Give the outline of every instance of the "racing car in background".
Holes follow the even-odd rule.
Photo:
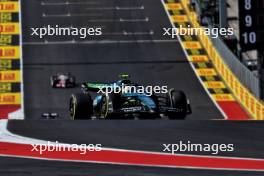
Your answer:
[[[171,89],[163,96],[155,94],[147,95],[144,93],[133,93],[125,91],[126,87],[131,86],[138,87],[139,85],[131,82],[128,75],[124,74],[120,76],[121,79],[113,83],[89,83],[87,82],[82,84],[82,93],[73,94],[71,95],[69,109],[71,118],[75,120],[82,119],[90,119],[94,118],[99,119],[132,119],[130,118],[148,119],[161,118],[162,116],[166,116],[170,119],[185,119],[186,115],[191,114],[191,107],[188,99],[183,91],[176,91],[175,89]],[[110,93],[102,91],[107,88],[112,87],[118,88],[119,85],[124,91],[116,93],[112,92]],[[92,91],[97,93],[94,100],[91,95]]]
[[[50,77],[50,83],[53,88],[70,88],[75,87],[76,83],[75,82],[75,77],[69,73],[57,73],[57,74]]]

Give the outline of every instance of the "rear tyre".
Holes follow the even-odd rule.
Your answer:
[[[187,98],[184,92],[182,91],[178,91],[172,90],[170,93],[169,97],[169,101],[170,107],[176,108],[178,112],[170,113],[168,114],[168,118],[171,119],[177,119],[182,120],[186,118],[187,112],[188,107]]]
[[[71,76],[69,80],[70,87],[75,87],[76,85],[76,81],[74,80],[76,80],[74,76]]]
[[[86,93],[77,93],[79,94],[75,94],[71,95],[70,102],[70,114],[72,119],[75,120],[84,120],[91,119],[91,118],[93,114],[93,102],[91,97],[90,94]]]

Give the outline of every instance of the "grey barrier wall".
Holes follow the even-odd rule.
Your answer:
[[[244,86],[248,88],[248,90],[258,98],[260,98],[260,82],[258,77],[252,72],[242,63],[240,61],[237,57],[226,45],[220,38],[214,38],[210,37],[211,41],[213,42],[214,46],[224,60],[224,61]],[[191,0],[191,4],[194,4],[194,9],[191,10],[194,10],[197,14],[199,23],[203,22],[205,26],[212,28],[214,26],[209,18],[207,18],[201,19],[202,10],[201,8],[201,4],[200,0]]]

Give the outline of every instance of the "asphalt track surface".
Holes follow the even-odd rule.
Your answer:
[[[109,147],[125,149],[161,152],[163,143],[176,143],[180,140],[186,141],[188,140],[194,143],[233,143],[236,151],[228,153],[220,153],[219,156],[228,156],[257,158],[264,158],[263,150],[264,146],[264,142],[262,123],[252,122],[231,122],[223,121],[219,122],[189,121],[173,122],[169,124],[162,120],[159,125],[154,121],[143,121],[139,124],[138,121],[105,121],[103,122],[93,121],[85,123],[78,121],[9,121],[8,130],[15,134],[39,139],[69,143],[84,144],[101,143],[103,147]],[[241,176],[259,176],[264,174],[260,172],[236,171],[224,171],[170,168],[143,167],[135,166],[124,166],[101,164],[49,161],[26,159],[18,159],[6,157],[1,157],[0,162],[1,166],[0,171],[4,175],[62,175],[73,175],[77,176],[90,175],[104,175],[109,176],[114,175],[118,176],[129,175],[162,175],[203,176],[220,176],[224,175]],[[200,152],[195,154],[201,155]],[[203,153],[209,155],[209,153]]]
[[[49,87],[49,76],[57,72],[69,71],[76,75],[79,82],[86,81],[96,81],[115,80],[119,72],[129,72],[137,82],[145,84],[163,84],[185,90],[191,101],[194,114],[187,119],[211,119],[221,118],[221,115],[208,97],[195,76],[184,55],[179,43],[175,41],[169,42],[156,42],[165,39],[161,36],[163,27],[171,26],[159,0],[89,0],[87,5],[72,5],[56,7],[41,6],[40,0],[24,0],[22,6],[23,15],[24,59],[24,73],[26,116],[30,119],[39,119],[42,112],[57,111],[62,119],[68,119],[67,109],[68,99],[71,93],[79,89],[65,90],[54,90]],[[79,144],[100,143],[106,147],[150,151],[162,151],[162,143],[176,143],[180,140],[196,143],[233,143],[236,151],[229,153],[220,153],[220,155],[227,156],[260,158],[264,158],[263,147],[264,149],[263,122],[192,121],[77,121],[59,121],[55,120],[39,121],[10,121],[8,127],[11,132],[20,135],[39,139]],[[50,161],[0,157],[0,175],[9,176],[25,176],[29,175],[50,176],[162,176],[169,175],[192,176],[262,176],[264,172],[228,171],[202,170],[130,166],[122,166],[116,165]],[[56,18],[47,19],[42,17],[42,13],[56,13],[61,14],[70,12],[79,13],[90,6],[99,8],[96,13],[100,13],[99,18],[119,19],[120,17],[136,19],[148,17],[150,21],[142,24],[135,23],[105,22],[105,28],[107,35],[89,39],[89,41],[111,41],[107,43],[97,43],[93,42],[72,44],[67,43],[73,38],[48,38],[49,43],[44,44],[42,40],[30,37],[29,27],[41,26],[45,24],[88,25],[102,25],[101,21],[97,24],[89,23],[87,19],[97,18],[96,14],[84,17]],[[144,5],[144,9],[139,12],[132,10],[123,12],[99,9],[105,7],[139,7]],[[135,34],[130,36],[116,35],[123,30],[132,30]],[[139,35],[135,33],[154,30],[154,35]],[[45,0],[44,2],[66,2],[63,0]],[[57,43],[50,43],[53,39]],[[153,42],[139,42],[144,40]],[[197,153],[208,155],[208,153]]]
[[[81,91],[77,88],[66,90],[55,90],[50,87],[49,80],[50,76],[58,72],[70,72],[76,76],[78,84],[85,81],[96,82],[116,81],[120,73],[130,73],[134,81],[144,85],[166,85],[171,88],[173,87],[180,90],[184,90],[191,101],[193,113],[186,119],[222,119],[223,117],[204,90],[196,77],[185,56],[180,45],[176,40],[162,36],[164,27],[171,27],[169,20],[164,10],[160,0],[91,0],[87,1],[75,0],[65,4],[66,0],[23,0],[22,5],[23,49],[24,92],[25,96],[24,101],[26,118],[33,119],[40,119],[43,112],[55,112],[59,113],[59,119],[69,119],[68,106],[69,98],[72,93]],[[103,35],[84,39],[77,37],[45,37],[45,39],[40,39],[35,36],[30,36],[31,32],[30,27],[41,27],[49,24],[52,25],[82,27],[95,27],[99,26],[103,28]],[[71,42],[75,39],[75,43]]]
[[[33,175],[44,176],[48,175],[53,176],[162,176],[178,176],[176,175],[185,176],[247,176],[261,176],[264,174],[260,172],[248,172],[226,171],[200,170],[175,169],[165,168],[139,167],[129,166],[104,165],[104,164],[99,165],[93,164],[75,163],[67,162],[45,161],[25,159],[1,158],[0,163],[2,167],[0,170],[0,175],[11,176],[24,176]],[[16,165],[16,168],[14,169],[13,165]]]

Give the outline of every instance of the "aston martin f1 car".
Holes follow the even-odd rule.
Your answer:
[[[70,88],[75,87],[75,77],[69,73],[57,73],[57,74],[50,77],[50,83],[53,88]]]
[[[70,101],[70,105],[69,109],[71,118],[76,120],[79,119],[127,119],[135,118],[142,119],[152,119],[156,118],[167,117],[170,119],[185,119],[186,115],[191,114],[191,107],[188,99],[183,91],[177,91],[173,89],[168,90],[166,94],[162,96],[155,93],[148,95],[144,92],[136,92],[127,91],[127,89],[132,87],[136,90],[141,86],[131,82],[128,75],[121,75],[121,79],[113,83],[91,83],[87,82],[82,84],[82,88],[83,92],[71,95]],[[96,92],[95,98],[92,98],[92,92]],[[110,87],[112,91],[107,91]],[[121,90],[123,91],[114,91],[117,89]]]

